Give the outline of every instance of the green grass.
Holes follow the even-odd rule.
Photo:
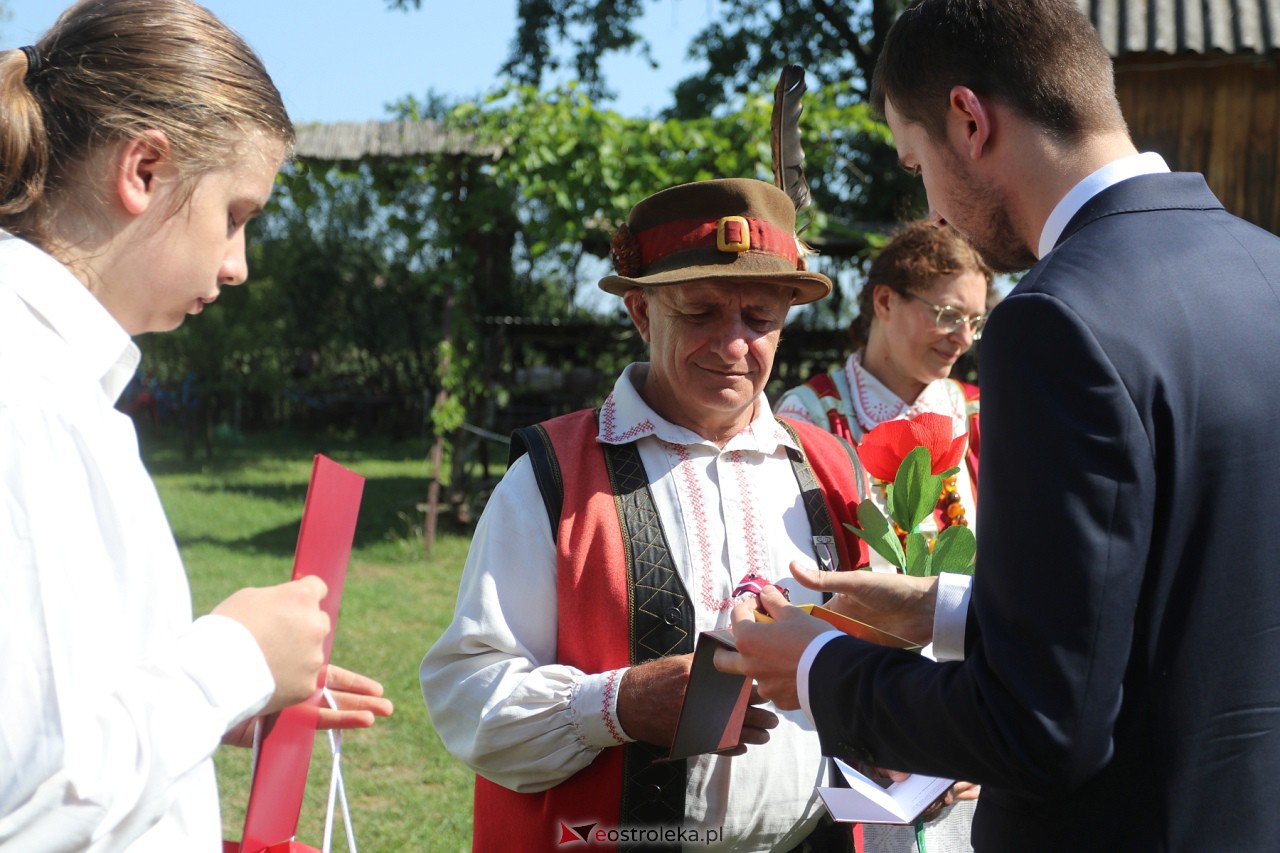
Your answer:
[[[419,692],[417,669],[424,652],[449,623],[468,542],[466,531],[451,530],[443,523],[430,559],[423,557],[419,503],[425,498],[427,482],[424,448],[270,435],[216,447],[212,459],[183,460],[178,443],[144,440],[144,456],[156,482],[190,576],[195,614],[203,614],[241,586],[267,586],[288,580],[313,454],[320,452],[366,477],[363,501],[332,654],[333,661],[380,680],[397,710],[370,730],[347,732],[343,742],[343,767],[357,844],[365,851],[461,851],[470,849],[472,774],[444,750],[429,720]],[[240,838],[248,789],[250,750],[223,747],[216,756],[225,838]],[[330,765],[327,737],[317,737],[297,839],[318,848],[321,844]],[[334,850],[347,849],[341,826],[335,827]]]

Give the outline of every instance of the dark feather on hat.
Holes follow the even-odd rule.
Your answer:
[[[803,108],[801,100],[806,89],[804,68],[797,65],[788,65],[783,69],[775,89],[771,123],[772,163],[775,184],[787,194],[798,211],[808,206],[811,201],[810,189],[805,177],[803,167],[805,156],[802,148],[799,121]]]

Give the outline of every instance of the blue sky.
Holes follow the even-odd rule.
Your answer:
[[[515,0],[423,0],[421,10],[409,12],[389,12],[383,0],[204,0],[205,5],[241,34],[263,58],[295,122],[361,121],[386,117],[385,105],[410,94],[422,99],[430,89],[445,95],[469,98],[492,88],[515,31]],[[606,65],[607,81],[620,95],[613,107],[630,116],[650,115],[669,105],[672,86],[695,70],[683,58],[692,35],[701,30],[720,6],[719,0],[653,0],[642,24],[661,67],[655,72],[636,57],[616,57]],[[9,49],[32,42],[52,24],[57,14],[70,0],[4,0],[10,11],[8,20],[0,21],[0,44]]]

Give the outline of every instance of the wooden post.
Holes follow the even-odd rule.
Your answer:
[[[437,432],[430,454],[429,464],[430,476],[428,488],[426,513],[424,523],[424,556],[429,557],[435,543],[439,510],[439,500],[443,462],[444,434]],[[442,342],[450,342],[452,334],[452,325],[456,294],[456,273],[447,281],[442,314]],[[441,406],[449,399],[445,384],[450,365],[447,348],[438,369],[440,384],[433,406]],[[460,207],[463,185],[461,157],[456,155],[450,158],[453,162],[454,204]]]

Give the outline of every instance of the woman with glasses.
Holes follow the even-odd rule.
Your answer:
[[[776,414],[821,426],[856,445],[864,434],[884,421],[912,418],[926,412],[950,416],[954,435],[970,435],[964,464],[947,482],[935,513],[921,523],[921,531],[930,541],[951,524],[975,525],[978,466],[978,388],[949,378],[954,365],[980,337],[992,291],[993,272],[964,238],[951,228],[917,220],[896,234],[873,261],[859,298],[859,313],[850,326],[852,352],[846,361],[783,393],[775,407]],[[961,800],[937,813],[924,829],[928,853],[970,851],[969,832],[976,787],[959,782],[951,795]],[[912,827],[869,825],[864,827],[865,853],[896,853],[917,850]],[[863,494],[886,511],[884,489],[867,482]],[[897,571],[881,557],[872,552],[872,570]]]

